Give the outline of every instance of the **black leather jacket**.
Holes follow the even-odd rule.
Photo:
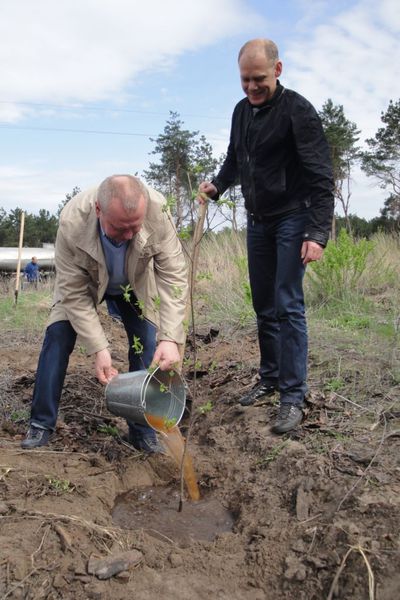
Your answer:
[[[320,120],[313,106],[303,97],[294,91],[286,89],[278,83],[276,92],[270,101],[258,109],[251,106],[246,97],[235,106],[232,121],[230,141],[226,158],[218,174],[213,181],[218,191],[218,197],[231,185],[240,182],[246,209],[257,220],[298,210],[302,206],[309,207],[309,222],[303,238],[317,242],[323,246],[327,243],[333,215],[334,201],[333,193],[334,185],[329,147],[323,132]]]

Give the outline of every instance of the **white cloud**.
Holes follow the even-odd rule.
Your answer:
[[[283,83],[303,94],[319,109],[329,97],[334,103],[343,105],[346,117],[355,123],[361,131],[360,144],[368,137],[373,137],[381,123],[381,112],[386,110],[390,100],[400,98],[400,44],[399,40],[400,26],[400,5],[397,0],[359,0],[350,8],[343,9],[334,16],[322,18],[319,13],[320,21],[311,27],[309,21],[307,30],[301,31],[296,39],[288,44],[283,58],[285,67]],[[368,219],[378,216],[388,192],[381,189],[373,178],[369,178],[359,169],[354,170],[351,188],[350,212]],[[313,7],[310,3],[307,7],[311,14]],[[336,209],[341,212],[340,205]]]
[[[315,26],[305,35],[288,44],[284,57],[285,67],[283,83],[295,89],[304,95],[320,109],[327,98],[331,98],[335,104],[343,104],[347,118],[355,122],[362,131],[362,139],[373,136],[380,124],[380,115],[387,107],[390,99],[397,99],[400,95],[400,45],[399,41],[400,25],[400,6],[398,0],[361,0],[349,8]]]
[[[206,131],[205,135],[206,139],[212,143],[213,153],[214,157],[218,159],[220,158],[222,154],[226,154],[229,142],[230,130],[226,128],[221,128],[208,134]]]
[[[142,72],[151,69],[168,68],[181,53],[206,46],[237,33],[255,23],[255,15],[243,0],[206,0],[184,3],[180,0],[88,0],[83,2],[75,0],[3,0],[1,8],[0,33],[0,97],[16,102],[50,100],[56,103],[76,101],[84,102],[119,98],[123,101],[124,87]],[[22,107],[0,104],[0,120],[15,121],[24,115]]]
[[[37,213],[41,208],[45,208],[53,214],[56,213],[59,204],[64,198],[66,193],[71,192],[75,184],[70,185],[75,174],[64,172],[53,172],[46,176],[42,164],[37,164],[24,167],[13,165],[6,165],[0,166],[0,206],[7,211],[18,207],[33,213]]]
[[[114,173],[140,173],[148,164],[135,162],[135,169],[132,168],[132,162],[128,159],[124,161],[119,159],[88,161],[83,167],[55,168],[48,170],[46,161],[34,161],[22,167],[14,164],[0,165],[0,207],[7,212],[18,207],[23,209],[30,213],[37,214],[40,209],[44,208],[52,214],[55,214],[61,201],[77,186],[84,189],[97,185],[107,176]]]

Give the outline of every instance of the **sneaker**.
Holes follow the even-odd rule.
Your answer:
[[[160,444],[157,438],[155,431],[150,429],[149,427],[139,427],[136,423],[135,426],[129,425],[128,441],[136,450],[148,453],[164,453],[164,450]],[[141,428],[145,431],[140,431]]]
[[[32,449],[43,446],[48,445],[51,431],[45,429],[34,427],[36,426],[31,425],[24,440],[23,439],[20,446],[24,449]]]
[[[160,444],[157,439],[149,438],[143,438],[139,440],[130,441],[130,443],[136,450],[151,454],[161,454],[166,453]]]
[[[249,406],[255,403],[259,399],[263,397],[272,396],[275,392],[277,388],[273,385],[269,385],[262,382],[258,382],[250,391],[239,400],[239,403],[243,406]]]
[[[303,418],[303,412],[301,408],[297,405],[286,403],[280,405],[279,413],[271,429],[275,433],[279,434],[288,432],[298,426],[301,422]]]

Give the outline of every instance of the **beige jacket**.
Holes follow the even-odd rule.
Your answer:
[[[98,221],[95,210],[97,187],[74,196],[64,208],[61,214],[55,249],[56,278],[53,307],[50,316],[49,324],[62,320],[69,320],[89,355],[108,347],[108,342],[100,322],[96,307],[103,299],[108,283],[108,274],[98,229]],[[126,257],[126,270],[130,284],[143,309],[144,316],[157,326],[159,340],[172,340],[178,343],[184,343],[183,322],[188,288],[186,263],[176,231],[164,206],[165,200],[163,195],[148,187],[149,194],[148,208],[142,228],[129,245]]]

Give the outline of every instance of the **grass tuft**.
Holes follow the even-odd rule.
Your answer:
[[[0,319],[2,332],[17,331],[21,330],[31,333],[41,333],[48,318],[51,305],[51,296],[48,290],[44,291],[36,290],[19,292],[16,305],[14,296],[9,293],[5,296],[0,296]]]

